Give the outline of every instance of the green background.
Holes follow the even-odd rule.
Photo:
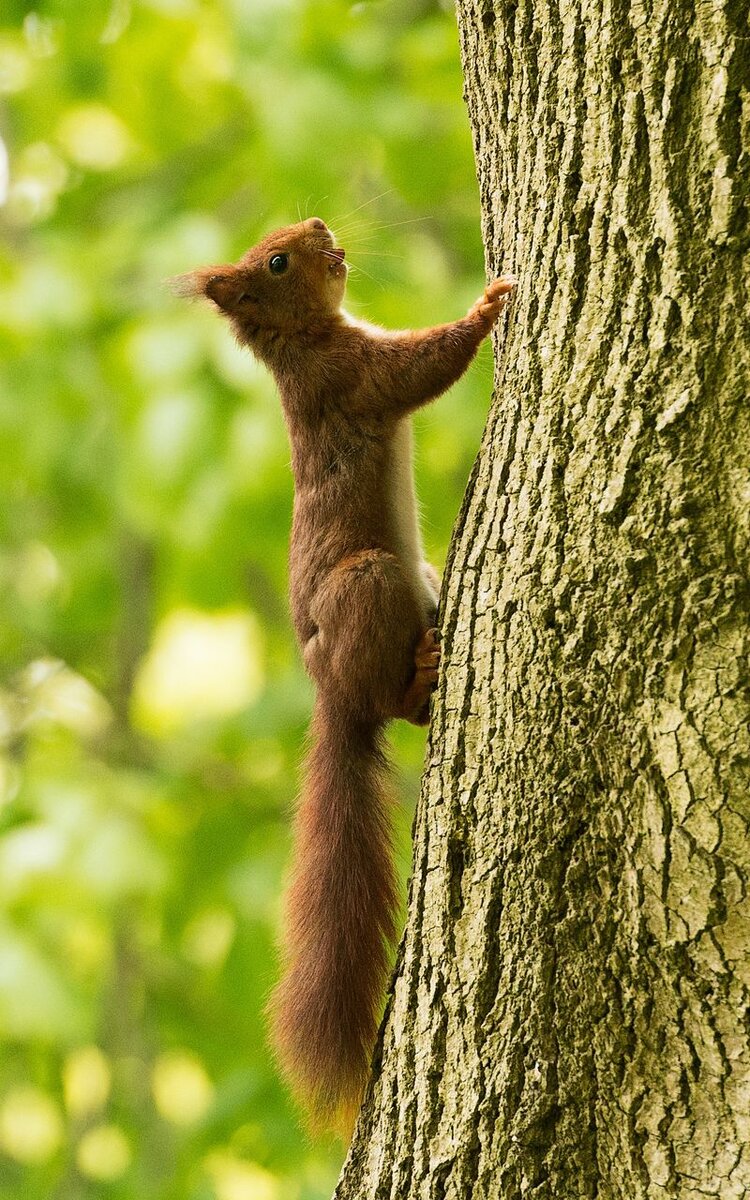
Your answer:
[[[286,600],[287,544],[292,495],[288,446],[273,386],[208,307],[176,300],[163,281],[197,265],[234,258],[271,228],[314,213],[333,225],[352,265],[347,301],[351,312],[391,327],[423,326],[459,316],[476,297],[484,281],[478,203],[453,12],[440,4],[222,0],[58,0],[33,7],[6,1],[0,19],[0,151],[0,235],[0,470],[2,474],[0,765],[0,1195],[3,1200],[102,1197],[124,1200],[312,1200],[330,1195],[344,1153],[340,1144],[306,1135],[277,1078],[264,1038],[263,1004],[273,983],[284,865],[311,695],[291,633]],[[428,554],[440,567],[481,432],[492,372],[487,346],[466,378],[416,421],[418,482]],[[396,821],[404,879],[425,734],[404,725],[392,731],[402,800]]]

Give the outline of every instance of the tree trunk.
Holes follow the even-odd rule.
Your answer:
[[[417,818],[408,921],[370,1089],[336,1196],[338,1200],[663,1198],[750,1197],[750,858],[748,604],[750,457],[747,226],[750,50],[744,0],[560,3],[554,0],[461,0],[459,15],[469,109],[474,129],[490,275],[513,269],[522,282],[505,330],[493,409],[456,532],[443,598],[444,661]]]

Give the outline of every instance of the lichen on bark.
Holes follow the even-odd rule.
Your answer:
[[[468,105],[475,141],[489,275],[512,269],[521,279],[517,301],[497,341],[496,392],[477,463],[455,531],[443,598],[443,663],[416,822],[408,917],[370,1088],[336,1195],[339,1200],[442,1198],[677,1200],[750,1196],[750,700],[749,635],[750,449],[747,196],[750,155],[750,44],[745,7],[731,0],[695,7],[688,0],[559,2],[555,0],[461,0],[459,21]]]

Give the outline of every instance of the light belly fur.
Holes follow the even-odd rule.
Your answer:
[[[390,516],[396,542],[398,556],[419,600],[423,603],[427,611],[434,609],[437,599],[434,589],[424,575],[424,554],[418,522],[417,502],[414,488],[412,458],[412,430],[410,417],[406,417],[399,422],[393,436],[391,461],[387,482],[387,493]]]

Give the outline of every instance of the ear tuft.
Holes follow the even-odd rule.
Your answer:
[[[205,294],[205,282],[202,271],[198,270],[166,279],[166,283],[172,293],[183,298],[193,298]]]
[[[181,275],[175,276],[167,280],[168,287],[175,295],[185,298],[192,298],[204,296],[215,299],[213,292],[216,284],[221,284],[236,272],[236,267],[230,264],[226,265],[203,267]]]

